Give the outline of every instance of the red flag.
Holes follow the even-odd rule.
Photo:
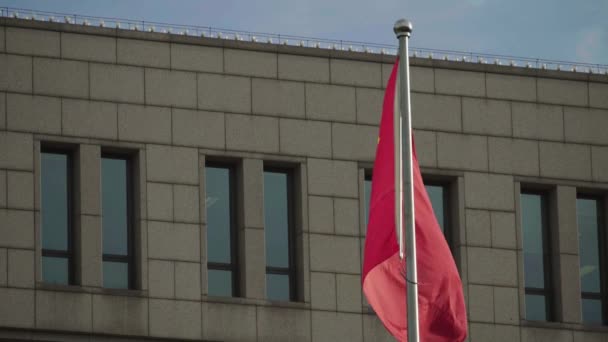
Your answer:
[[[400,341],[407,341],[405,262],[400,260],[395,228],[394,216],[394,154],[393,119],[398,61],[393,68],[385,93],[379,138],[373,172],[369,219],[365,244],[363,273],[362,278],[364,292],[369,302],[388,331]],[[423,183],[415,150],[413,156],[413,171],[416,239],[417,247],[419,322],[420,340],[426,342],[445,342],[464,341],[467,333],[467,321],[461,281],[450,250],[437,221]]]

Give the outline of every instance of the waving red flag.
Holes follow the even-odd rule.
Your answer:
[[[406,285],[405,280],[405,260],[400,260],[395,227],[394,213],[395,207],[393,118],[398,61],[393,68],[385,93],[379,138],[373,172],[369,219],[365,245],[364,264],[362,278],[364,292],[369,302],[388,331],[400,341],[407,341]],[[420,340],[426,342],[456,342],[465,340],[467,332],[467,321],[461,281],[452,255],[434,214],[431,203],[423,183],[415,150],[413,156],[413,171],[418,277],[419,328]]]

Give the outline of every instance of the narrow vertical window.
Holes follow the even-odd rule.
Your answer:
[[[290,170],[271,168],[265,168],[264,173],[265,248],[266,254],[266,290],[267,298],[271,300],[288,301],[295,301],[295,272],[293,243],[294,245],[293,208],[293,191],[292,174]]]
[[[367,171],[365,172],[364,183],[364,187],[365,219],[365,226],[367,230],[367,225],[369,220],[369,216],[371,201],[372,178],[372,176],[371,171]]]
[[[605,262],[606,258],[605,241],[604,221],[602,205],[602,201],[593,197],[578,196],[577,201],[577,221],[579,236],[580,279],[581,289],[582,318],[584,323],[597,324],[601,324],[606,322],[606,307],[605,274],[601,271],[606,267]]]
[[[41,227],[42,249],[42,278],[44,282],[60,284],[74,284],[73,268],[72,185],[72,161],[71,154],[63,151],[43,150],[41,154]]]
[[[107,288],[115,288],[124,289],[133,288],[133,221],[132,216],[133,204],[131,160],[123,156],[104,154],[101,161],[102,205],[103,259],[103,286]]]
[[[552,321],[552,299],[550,263],[549,234],[547,204],[547,195],[543,193],[531,192],[523,192],[521,195],[521,223],[523,234],[524,271],[525,293],[525,311],[527,320],[545,321]]]
[[[448,190],[446,185],[438,183],[425,182],[425,188],[429,197],[435,215],[439,225],[451,248],[451,239],[449,226],[448,213]]]
[[[207,233],[208,283],[208,294],[212,296],[238,297],[236,229],[235,214],[234,174],[236,170],[230,165],[207,162],[205,180],[206,186]]]

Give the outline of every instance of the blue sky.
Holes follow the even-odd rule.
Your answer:
[[[407,17],[414,23],[414,30],[411,45],[417,47],[562,60],[566,61],[608,64],[608,0],[584,0],[576,1],[554,0],[362,0],[247,0],[149,0],[145,1],[121,0],[0,0],[0,6],[34,9],[60,12],[163,22],[177,24],[209,26],[230,29],[378,43],[397,44],[391,27],[399,17]]]

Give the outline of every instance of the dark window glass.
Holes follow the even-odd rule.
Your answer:
[[[604,239],[602,208],[603,202],[596,198],[579,196],[577,200],[577,222],[579,234],[579,244],[580,276],[582,304],[583,323],[601,323],[605,321],[604,309],[606,292],[602,286],[605,275],[602,271],[603,267]]]
[[[264,188],[265,232],[267,285],[266,291],[268,300],[294,300],[294,264],[293,249],[292,196],[292,186],[291,173],[287,170],[266,168],[264,172]]]
[[[526,320],[550,321],[552,319],[551,314],[550,264],[549,253],[549,238],[548,223],[546,205],[547,200],[545,195],[541,193],[522,193],[520,202],[521,204],[521,222],[523,234],[524,269]]]
[[[371,174],[366,173],[364,181],[364,190],[365,212],[365,220],[366,228],[369,220],[369,213],[370,209],[372,182],[372,178]]]
[[[428,195],[431,202],[432,207],[440,227],[445,235],[446,229],[445,230],[446,213],[446,196],[447,192],[444,185],[424,184]]]
[[[236,255],[236,232],[235,221],[234,170],[233,166],[213,163],[206,163],[206,183],[207,233],[208,283],[208,293],[212,296],[238,296],[236,281],[237,260]]]
[[[69,153],[42,149],[41,158],[41,225],[42,247],[42,277],[45,282],[61,284],[73,284],[72,269],[72,203],[71,188],[72,174],[71,157]]]
[[[132,280],[132,221],[131,216],[132,207],[131,203],[132,199],[131,185],[132,183],[129,159],[120,156],[104,155],[101,160],[102,210],[103,254],[103,286],[107,288],[131,288]]]

